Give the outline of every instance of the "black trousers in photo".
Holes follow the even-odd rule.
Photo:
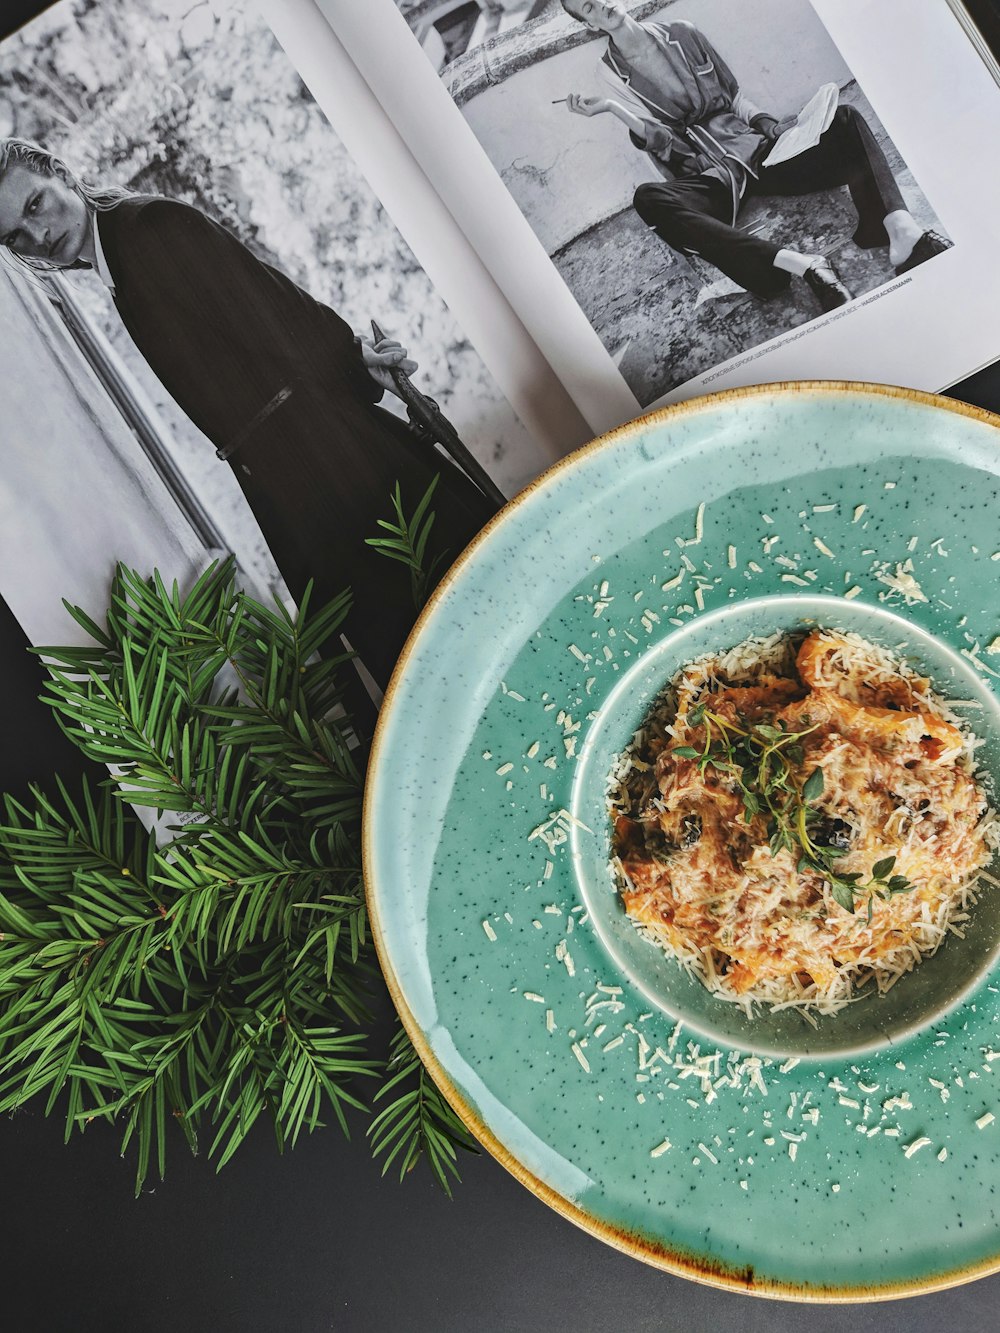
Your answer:
[[[780,248],[795,248],[795,238],[789,236],[785,247],[751,235],[728,223],[732,208],[730,187],[716,178],[704,175],[687,179],[641,184],[635,192],[633,204],[642,219],[668,244],[679,251],[699,254],[748,291],[762,297],[774,296],[789,285],[790,274],[774,268],[774,259]],[[860,221],[853,240],[863,248],[889,245],[883,218],[906,207],[889,165],[865,118],[855,108],[844,106],[837,109],[832,123],[814,147],[785,162],[760,169],[758,179],[748,176],[744,199],[758,196],[797,196],[847,184]]]

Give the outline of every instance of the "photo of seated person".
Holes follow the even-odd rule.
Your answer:
[[[701,256],[741,287],[763,299],[784,292],[794,277],[804,280],[824,312],[850,302],[852,294],[827,256],[797,250],[793,235],[780,244],[739,229],[742,204],[754,196],[798,196],[847,185],[859,221],[852,241],[862,249],[888,248],[888,263],[898,276],[951,247],[952,242],[937,231],[923,228],[908,210],[885,155],[865,117],[853,106],[838,105],[813,144],[768,166],[766,162],[782,132],[777,118],[756,106],[741,90],[738,80],[706,37],[690,21],[639,22],[611,0],[560,0],[566,13],[607,42],[598,69],[608,91],[602,95],[571,94],[565,99],[569,112],[587,117],[608,113],[626,125],[632,144],[647,153],[664,180],[639,184],[632,199],[637,214],[667,245],[684,254]]]

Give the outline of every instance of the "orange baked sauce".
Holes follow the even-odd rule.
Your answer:
[[[614,863],[627,913],[664,948],[689,964],[724,998],[821,1004],[850,978],[855,986],[875,978],[881,990],[937,946],[948,929],[961,929],[975,877],[992,859],[989,831],[996,823],[974,775],[968,736],[944,716],[925,679],[898,670],[885,654],[853,635],[817,630],[806,637],[779,670],[720,672],[717,666],[693,664],[674,680],[669,717],[644,729],[620,789],[626,799],[612,799]],[[809,811],[811,837],[838,849],[837,870],[870,883],[874,866],[894,856],[893,873],[911,882],[910,890],[874,902],[870,922],[861,903],[851,912],[834,899],[828,878],[802,861],[801,848],[770,849],[774,825],[766,811],[747,813],[741,784],[730,771],[674,753],[682,747],[704,752],[707,726],[698,705],[742,731],[761,722],[803,735],[789,764],[790,784],[801,790],[811,772],[822,770],[822,792]]]

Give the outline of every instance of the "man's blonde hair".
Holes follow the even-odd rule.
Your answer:
[[[101,188],[93,186],[71,171],[57,155],[42,146],[24,139],[9,137],[0,140],[0,185],[11,167],[21,166],[41,176],[55,177],[61,180],[78,194],[92,211],[103,211],[110,208],[128,196],[128,191],[118,187]],[[14,256],[19,263],[36,270],[47,271],[56,267],[43,260]]]

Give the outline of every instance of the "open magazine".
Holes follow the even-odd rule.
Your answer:
[[[447,561],[504,499],[587,438],[665,402],[728,386],[801,378],[865,379],[939,390],[1000,356],[1000,271],[993,252],[1000,188],[992,163],[1000,90],[962,10],[931,0],[770,0],[766,8],[719,0],[392,0],[104,0],[97,6],[62,0],[0,45],[0,290],[7,361],[0,496],[0,591],[35,643],[68,642],[76,632],[60,599],[101,611],[114,561],[184,580],[220,552],[233,551],[250,590],[297,599],[311,577],[324,597],[352,585],[356,608],[348,632],[376,687],[383,684],[412,612],[398,570],[365,543],[392,514],[394,483],[409,513],[437,475],[435,549]]]
[[[747,383],[808,377],[869,379],[938,390],[1000,355],[990,256],[1000,185],[986,180],[982,168],[1000,112],[1000,90],[955,9],[937,0],[777,0],[759,7],[724,0],[507,2],[463,6],[407,0],[316,0],[330,24],[458,223],[595,429],[676,398]],[[884,199],[954,245],[909,269],[885,245],[857,246],[858,214],[848,189],[823,185],[811,193],[808,171],[770,186],[745,170],[734,224],[744,238],[830,259],[852,298],[827,312],[801,279],[755,294],[734,279],[732,257],[688,215],[705,203],[663,191],[664,154],[611,109],[576,115],[571,98],[618,102],[655,127],[677,125],[700,99],[704,112],[693,134],[709,142],[697,165],[745,151],[724,117],[711,115],[732,93],[784,126],[829,82],[870,130],[898,193],[882,185]],[[692,136],[674,136],[666,170],[676,180]],[[834,180],[837,168],[812,173],[814,182]],[[651,35],[639,43],[625,25],[644,27]]]

